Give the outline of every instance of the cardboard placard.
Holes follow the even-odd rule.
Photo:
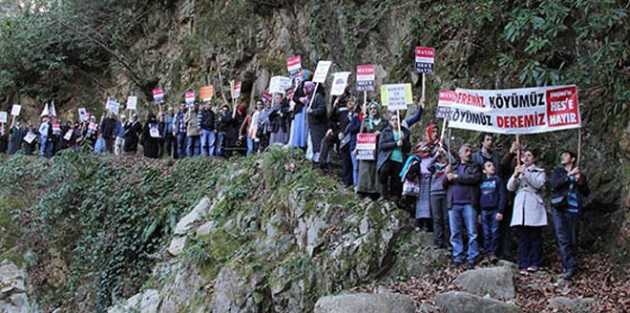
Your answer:
[[[192,91],[187,91],[185,94],[185,102],[188,107],[192,107],[194,106],[195,96],[195,91],[194,91],[190,90]]]
[[[73,129],[71,129],[67,131],[63,138],[64,140],[69,141],[72,137],[73,133]]]
[[[211,85],[207,86],[205,86],[200,88],[200,97],[201,101],[211,101],[214,96],[214,87]]]
[[[359,133],[361,134],[357,134],[357,143],[356,147],[357,153],[357,159],[360,160],[372,160],[370,161],[376,160],[376,154],[377,134],[363,134]]]
[[[387,106],[389,111],[402,110],[406,110],[408,104],[413,104],[413,98],[412,93],[411,84],[392,84],[381,86],[381,99],[383,106]]]
[[[127,100],[126,107],[129,110],[137,110],[137,102],[138,98],[135,96],[129,96]]]
[[[106,105],[106,109],[110,112],[114,114],[118,115],[119,111],[120,105],[114,98],[108,98]]]
[[[332,64],[332,61],[319,61],[315,72],[312,81],[315,83],[325,83],[327,76],[329,70]]]
[[[301,70],[302,70],[301,61],[301,56],[297,55],[299,56],[294,56],[288,59],[287,62],[287,67],[289,74],[289,78],[293,79],[298,76]]]
[[[331,91],[331,95],[336,96],[334,95],[339,96],[343,94],[347,86],[347,82],[350,74],[352,74],[349,72],[338,72],[340,73],[335,73],[333,76],[333,83]]]
[[[11,115],[14,116],[19,116],[21,111],[21,105],[15,104],[12,106]]]
[[[375,91],[375,65],[359,65],[357,66],[356,91]]]
[[[7,123],[8,121],[8,113],[3,111],[4,112],[0,112],[0,123]]]
[[[78,108],[79,119],[82,123],[82,121],[86,121],[90,118],[89,117],[87,110],[84,108]]]
[[[31,144],[34,140],[36,137],[35,133],[32,132],[28,132],[26,136],[24,137],[24,141],[25,141],[29,144]]]
[[[435,57],[435,49],[430,47],[416,47],[415,58],[415,67],[417,73],[432,73],[434,69]]]
[[[292,84],[291,83],[291,79],[287,77],[279,76],[275,76],[270,79],[269,93],[270,92],[271,94],[278,93],[284,94],[287,89],[291,88]]]
[[[234,83],[234,89],[232,95],[233,98],[239,98],[241,94],[241,82],[239,81]]]
[[[157,126],[153,126],[155,127],[150,127],[150,136],[153,138],[160,138],[160,134],[158,129]]]
[[[153,97],[154,103],[159,104],[165,103],[164,102],[164,93],[162,89],[160,88],[158,88],[153,90]]]

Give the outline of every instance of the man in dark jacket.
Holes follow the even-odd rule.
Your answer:
[[[449,223],[451,231],[451,236],[450,241],[453,248],[454,266],[461,266],[466,258],[469,269],[475,267],[479,251],[479,247],[477,239],[478,234],[476,222],[477,218],[477,208],[479,204],[479,192],[478,187],[481,181],[481,172],[479,164],[472,161],[472,148],[470,144],[463,144],[459,151],[460,163],[455,168],[447,167],[446,172],[447,176],[443,183],[444,187],[447,191],[447,207],[449,210]],[[467,232],[468,242],[468,246],[467,259],[464,255],[464,247],[462,237],[462,233],[464,226]]]
[[[579,214],[583,207],[583,197],[589,196],[590,192],[586,176],[582,173],[576,163],[576,155],[570,151],[564,151],[561,155],[561,163],[562,167],[556,168],[553,173],[552,186],[553,192],[552,201],[552,215],[562,262],[564,273],[563,278],[568,280],[575,276],[577,268],[576,256],[577,250],[577,242],[579,219]]]
[[[349,124],[350,123],[349,114],[350,109],[348,103],[352,101],[352,110],[354,107],[355,99],[348,94],[345,94],[335,99],[329,118],[328,125],[328,129],[323,140],[322,141],[320,151],[320,164],[323,169],[328,170],[330,169],[329,152],[334,143],[339,143],[344,136],[344,132]]]
[[[137,152],[137,148],[139,140],[139,136],[142,132],[142,125],[138,119],[138,115],[134,113],[132,116],[131,121],[127,122],[124,127],[125,129],[124,139],[125,137],[124,146],[124,152],[128,154],[134,154]]]
[[[116,125],[116,119],[114,118],[114,114],[110,112],[100,125],[100,131],[103,138],[105,142],[105,148],[108,153],[114,153],[114,144],[116,136],[116,131],[115,133]]]
[[[200,112],[198,116],[198,127],[201,131],[201,156],[214,156],[215,146],[215,115],[213,110],[212,110],[210,102],[206,101],[203,108]]]
[[[18,120],[16,120],[15,124],[11,127],[10,132],[8,149],[7,154],[10,155],[17,153],[21,149],[21,145],[22,141],[26,134],[26,129],[21,126],[21,122]]]

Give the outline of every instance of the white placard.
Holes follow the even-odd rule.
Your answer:
[[[127,100],[126,107],[129,110],[137,110],[137,96],[129,96]]]
[[[0,112],[0,123],[7,123],[8,121],[8,113],[6,112]]]
[[[108,98],[108,100],[106,106],[107,110],[113,113],[114,114],[118,115],[120,105],[116,100],[112,98]]]
[[[332,61],[319,61],[315,72],[312,81],[316,83],[325,83],[328,72],[332,64]]]
[[[150,130],[150,136],[153,138],[160,138],[160,134],[158,128],[156,127],[151,127]]]
[[[331,95],[336,96],[334,95],[339,96],[343,94],[347,86],[347,82],[350,74],[352,74],[349,72],[338,72],[340,73],[335,73],[333,76],[333,83],[331,91]]]
[[[24,137],[24,141],[25,141],[29,144],[31,144],[36,137],[36,135],[32,132],[28,132],[26,136]]]
[[[73,130],[71,129],[67,131],[63,138],[64,140],[69,141],[70,141],[70,138],[71,140],[73,134]]]
[[[13,116],[19,116],[21,111],[21,105],[14,104],[12,107],[11,114]]]
[[[269,92],[273,94],[276,93],[280,93],[284,94],[286,90],[292,86],[290,78],[281,76],[275,76],[271,78],[270,83]]]
[[[86,109],[84,108],[78,108],[79,118],[80,122],[88,120],[89,117]]]

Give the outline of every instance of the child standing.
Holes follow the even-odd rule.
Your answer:
[[[482,170],[484,174],[480,186],[480,199],[479,204],[481,208],[481,220],[483,232],[483,241],[484,253],[489,259],[493,263],[497,262],[496,251],[498,250],[499,236],[499,223],[503,218],[503,214],[506,203],[506,188],[501,178],[496,173],[495,164],[491,161],[484,162]]]

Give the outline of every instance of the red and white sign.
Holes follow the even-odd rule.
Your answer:
[[[416,69],[416,73],[432,73],[434,69],[435,57],[435,49],[430,47],[416,47],[415,57]]]
[[[356,147],[357,153],[357,159],[362,160],[376,160],[376,154],[377,134],[357,134],[357,143]]]
[[[356,91],[375,91],[375,65],[359,65],[357,66]]]
[[[187,91],[185,94],[185,103],[190,107],[194,106],[195,96],[195,91],[190,90],[192,91]]]
[[[239,98],[241,93],[241,82],[239,81],[234,83],[233,98]]]
[[[160,88],[158,88],[153,90],[153,99],[156,104],[159,104],[164,103],[164,94],[162,89]]]
[[[577,86],[571,85],[570,86],[538,87],[532,88],[497,90],[481,90],[459,89],[455,91],[441,91],[438,107],[449,107],[449,127],[461,129],[504,134],[532,134],[577,128],[581,127]]]
[[[287,62],[287,66],[289,74],[289,78],[293,79],[293,78],[297,77],[302,69],[301,62],[301,56],[297,55],[299,56],[294,56],[288,59]]]

